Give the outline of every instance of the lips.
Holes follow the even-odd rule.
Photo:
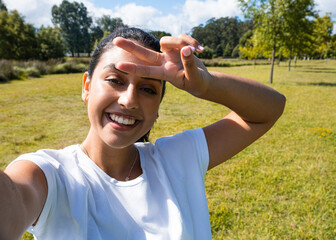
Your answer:
[[[138,120],[137,120],[134,118],[127,116],[123,116],[112,113],[108,113],[107,115],[110,120],[116,123],[127,126],[131,126],[135,125]]]

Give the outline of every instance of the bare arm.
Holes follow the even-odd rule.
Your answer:
[[[5,170],[5,172],[0,171],[0,210],[1,214],[0,223],[0,239],[6,239],[10,240],[15,239],[19,239],[28,227],[34,223],[38,219],[46,199],[47,193],[47,185],[45,177],[41,169],[33,163],[28,161],[19,161],[14,163]]]
[[[227,160],[245,148],[268,131],[282,114],[285,104],[285,97],[273,89],[256,81],[223,73],[214,72],[210,72],[213,78],[206,91],[201,97],[208,100],[222,104],[231,109],[233,111],[217,122],[204,128],[208,144],[210,157],[209,169]]]

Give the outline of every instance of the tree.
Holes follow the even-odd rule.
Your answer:
[[[91,38],[89,34],[89,29],[92,23],[92,18],[88,16],[87,8],[85,7],[83,3],[74,2],[70,3],[68,0],[63,0],[60,6],[54,5],[52,8],[52,21],[54,25],[60,28],[64,39],[67,44],[68,49],[71,53],[73,57],[76,52],[79,57],[79,53],[86,52],[90,55],[92,45],[91,42]]]
[[[96,25],[97,26],[92,26],[90,30],[91,44],[91,48],[94,49],[95,49],[101,40],[104,36],[104,32],[101,28],[100,26]]]
[[[296,62],[297,56],[303,54],[312,41],[311,37],[311,33],[313,29],[313,25],[311,20],[316,14],[314,10],[314,0],[280,0],[286,9],[284,12],[283,33],[283,37],[281,40],[282,46],[287,50],[289,54],[288,59],[288,69],[290,72],[291,64],[291,60],[293,56]]]
[[[216,56],[231,56],[234,48],[238,45],[240,37],[247,31],[252,28],[252,21],[246,21],[242,22],[237,18],[232,18],[226,17],[224,18],[220,18],[218,19],[212,18],[207,21],[205,26],[201,25],[192,29],[192,36],[199,41],[202,45],[210,47],[216,54]]]
[[[224,53],[223,47],[221,45],[217,45],[216,50],[215,48],[215,53],[217,57],[219,57],[223,56],[223,51]]]
[[[207,46],[205,46],[203,51],[204,52],[200,53],[195,52],[195,53],[198,58],[205,59],[212,59],[213,57],[213,50]]]
[[[159,40],[163,37],[166,36],[171,36],[171,34],[163,31],[150,31],[149,33],[151,34]]]
[[[246,58],[249,60],[254,60],[254,63],[256,63],[256,59],[264,57],[266,47],[264,46],[263,42],[258,42],[258,38],[252,31],[248,31],[241,39],[240,42],[240,46],[239,48],[241,56],[239,57]]]
[[[271,69],[269,83],[273,82],[274,59],[275,59],[276,50],[282,46],[289,48],[289,51],[297,53],[300,48],[298,43],[304,39],[306,42],[306,37],[305,33],[309,34],[309,28],[305,29],[306,24],[309,22],[308,17],[313,15],[312,9],[314,8],[314,4],[313,0],[239,0],[242,10],[247,18],[252,18],[255,24],[254,33],[258,39],[258,42],[262,42],[267,51],[270,48],[272,52],[271,57]]]
[[[325,16],[316,18],[314,22],[313,37],[314,44],[317,57],[321,58],[325,58],[329,57],[331,52],[332,46],[332,37],[333,25],[333,21],[331,20],[330,13],[327,13]]]
[[[24,22],[24,18],[15,10],[10,12],[4,11],[0,11],[0,58],[7,59],[11,59],[24,60],[36,58],[37,54],[37,43],[35,35],[35,30],[33,26]]]
[[[37,39],[39,47],[39,59],[44,60],[50,59],[53,58],[60,58],[64,56],[65,49],[64,48],[64,43],[62,38],[60,29],[56,27],[54,28],[49,27],[45,28],[46,27],[41,26],[39,33],[37,35]]]
[[[117,28],[123,27],[127,27],[128,26],[124,24],[121,18],[112,18],[111,16],[107,15],[103,15],[102,17],[97,20],[97,23],[100,28],[104,31],[105,35],[109,35],[111,33]]]
[[[0,11],[8,11],[6,5],[1,1],[3,0],[0,0]]]

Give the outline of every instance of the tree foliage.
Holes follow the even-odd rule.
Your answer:
[[[307,47],[311,43],[310,38],[310,34],[312,27],[311,17],[315,17],[314,6],[314,0],[239,0],[242,9],[246,17],[252,18],[255,24],[254,33],[256,39],[253,44],[262,44],[262,49],[266,52],[271,50],[271,70],[269,83],[272,83],[273,79],[273,75],[274,61],[277,50],[281,49],[289,51],[289,60],[294,55],[300,55]],[[289,62],[289,70],[290,68],[290,60]],[[254,46],[258,48],[261,46]]]
[[[112,18],[112,17],[108,15],[104,15],[96,21],[98,25],[102,30],[105,34],[106,35],[110,34],[111,33],[116,29],[122,27],[127,27],[127,25],[123,23],[122,19],[120,18]]]
[[[314,20],[314,25],[312,37],[314,42],[314,50],[313,55],[320,58],[327,58],[331,56],[335,56],[333,39],[332,37],[333,25],[333,21],[332,21],[329,13],[328,12],[325,16],[316,18],[315,22]]]
[[[68,0],[63,0],[60,6],[54,5],[52,8],[52,22],[61,29],[63,38],[67,45],[68,49],[71,53],[73,57],[76,52],[78,56],[82,52],[90,53],[92,48],[91,39],[89,32],[92,22],[92,18],[88,14],[87,9],[83,3],[74,2],[70,3]]]
[[[10,12],[4,11],[0,11],[0,58],[7,59],[23,59],[23,60],[36,58],[37,48],[37,43],[35,35],[35,30],[33,26],[24,22],[24,18],[15,10]]]
[[[206,22],[206,25],[200,25],[192,29],[192,36],[199,41],[202,45],[207,46],[215,52],[216,56],[221,57],[219,56],[231,57],[234,48],[239,44],[239,40],[245,32],[251,29],[253,25],[251,21],[246,21],[242,22],[237,18],[233,18],[226,17],[217,19],[212,18]]]
[[[163,31],[150,31],[149,33],[151,34],[159,40],[163,37],[166,36],[171,36],[171,34]]]
[[[60,29],[56,27],[54,28],[49,27],[45,28],[46,27],[41,26],[39,33],[37,35],[37,40],[39,48],[39,59],[44,60],[50,59],[53,58],[60,58],[64,56],[64,51],[65,53],[63,38],[62,40]]]
[[[7,11],[7,7],[6,6],[3,2],[4,1],[0,0],[0,11]]]

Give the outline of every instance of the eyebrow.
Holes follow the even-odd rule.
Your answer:
[[[109,68],[112,69],[116,70],[116,71],[126,75],[128,75],[128,73],[120,70],[116,68],[114,63],[113,63],[106,65],[103,69]]]
[[[116,70],[116,71],[126,75],[128,75],[128,73],[120,70],[115,67],[115,63],[113,63],[106,65],[103,69],[109,68],[112,69]],[[143,79],[155,81],[160,81],[158,82],[163,83],[163,80],[153,78],[147,77],[140,77]]]

